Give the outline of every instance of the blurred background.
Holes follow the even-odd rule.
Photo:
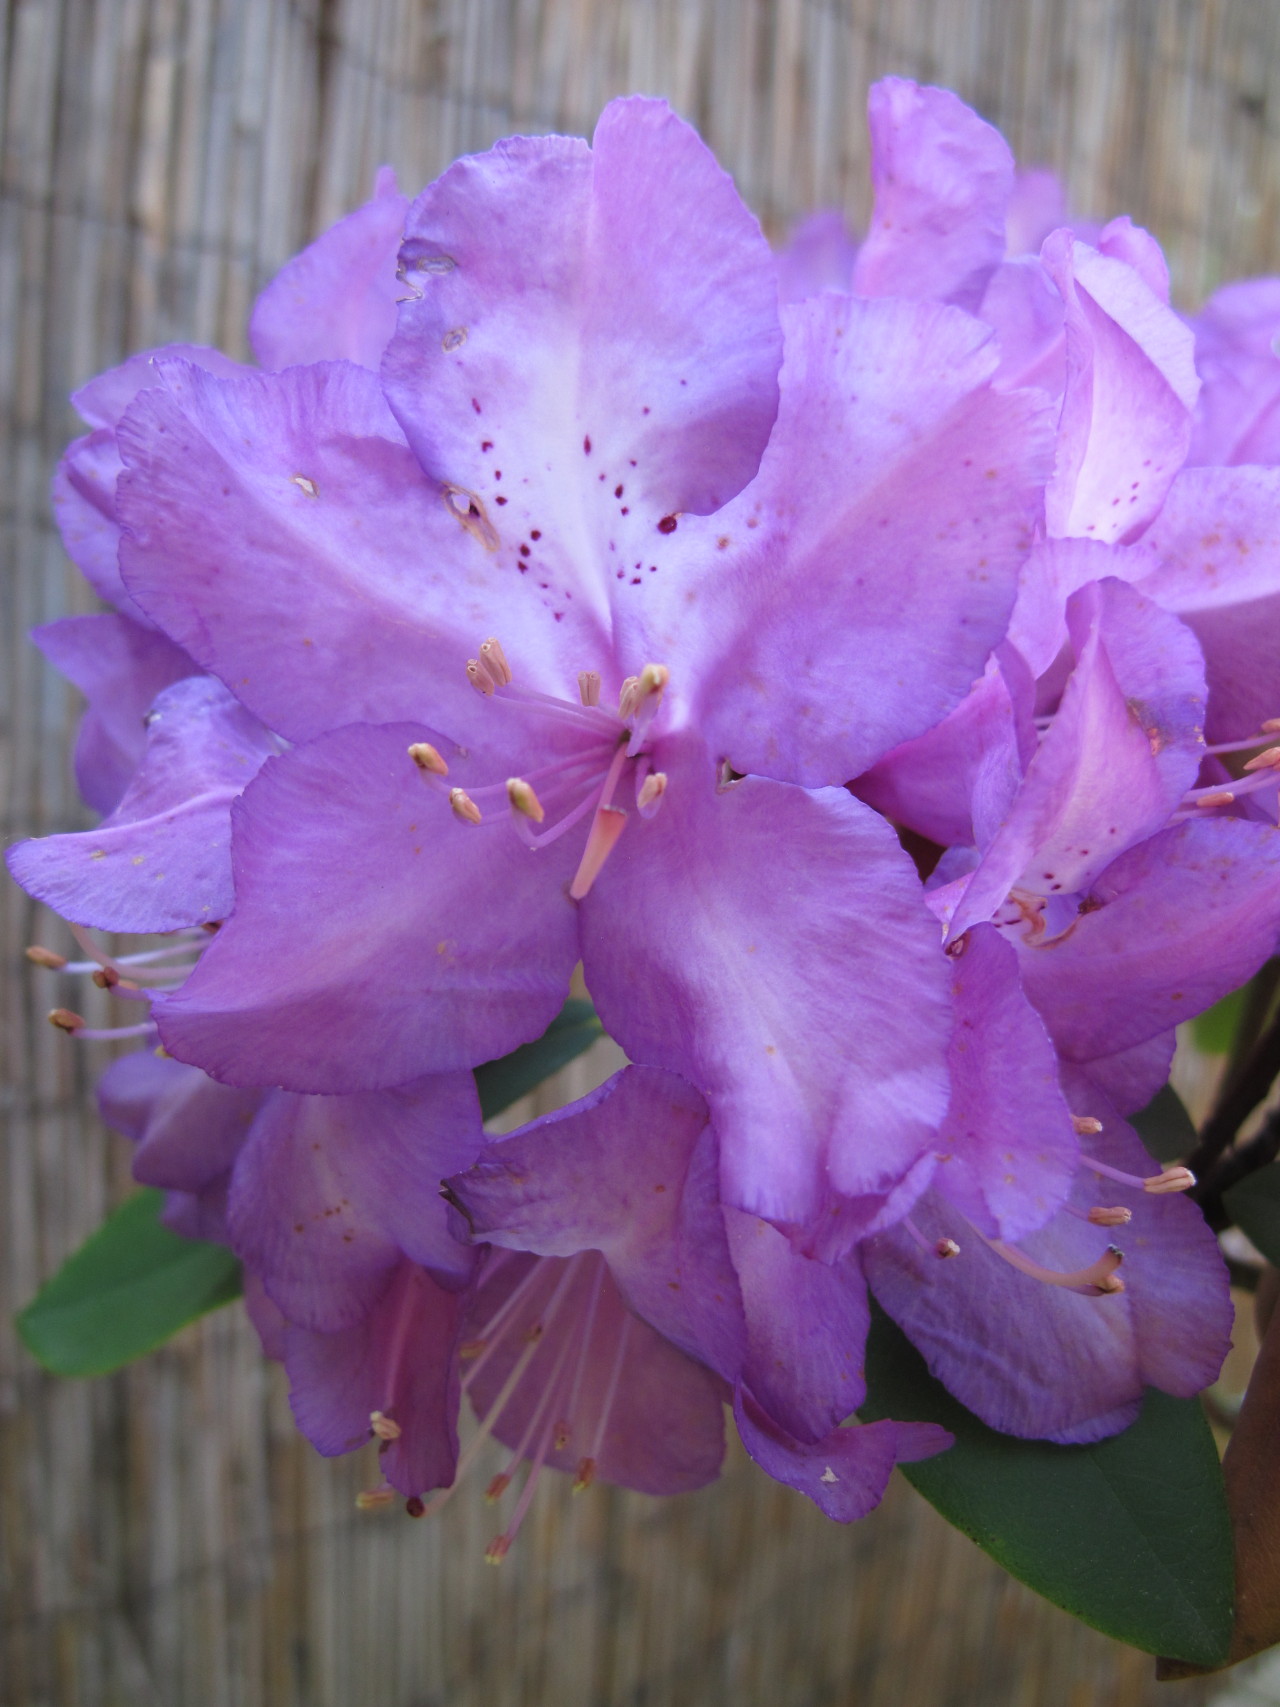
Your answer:
[[[175,339],[217,344],[240,357],[252,297],[285,258],[366,194],[383,161],[414,191],[456,156],[516,130],[589,132],[604,101],[628,90],[662,94],[699,127],[776,240],[811,207],[840,205],[857,225],[868,212],[865,92],[886,71],[950,85],[1005,131],[1022,163],[1058,169],[1079,215],[1129,213],[1165,242],[1179,304],[1191,308],[1222,279],[1280,269],[1280,6],[1264,0],[6,0],[0,6],[0,752],[5,840],[84,825],[66,757],[79,708],[23,638],[29,626],[93,604],[63,555],[48,512],[47,483],[61,445],[78,429],[67,392],[133,350]],[[194,1327],[146,1363],[110,1380],[65,1383],[42,1374],[15,1339],[8,1320],[129,1186],[126,1146],[101,1130],[89,1095],[105,1049],[71,1042],[44,1022],[52,988],[20,952],[32,940],[64,949],[59,927],[9,884],[0,885],[0,1037],[4,1142],[0,1254],[0,1700],[7,1707],[542,1707],[903,1707],[1103,1707],[1264,1700],[1264,1679],[1155,1685],[1149,1660],[1081,1628],[1010,1581],[898,1481],[872,1519],[844,1530],[731,1455],[723,1481],[703,1493],[661,1503],[597,1486],[579,1499],[547,1478],[511,1557],[496,1571],[482,1563],[492,1524],[477,1483],[427,1524],[353,1509],[371,1462],[323,1462],[293,1433],[279,1372],[265,1366],[237,1305]],[[612,1070],[607,1059],[576,1065],[557,1102]]]

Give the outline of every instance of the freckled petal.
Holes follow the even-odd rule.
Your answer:
[[[710,762],[694,750],[679,758],[680,788],[671,787],[656,819],[631,823],[581,910],[585,977],[606,1027],[631,1057],[680,1072],[706,1095],[719,1136],[725,1201],[792,1229],[818,1254],[838,1254],[868,1223],[929,1147],[947,1098],[942,1057],[950,1024],[936,924],[923,903],[914,870],[886,822],[842,791],[811,793],[751,777],[717,794]]]
[[[439,1185],[446,1174],[471,1161],[482,1139],[474,1081],[470,1074],[437,1075],[393,1090],[346,1097],[302,1097],[280,1092],[270,1094],[235,1165],[228,1201],[228,1224],[234,1249],[261,1278],[271,1298],[296,1324],[328,1333],[357,1324],[378,1300],[402,1255],[443,1277],[466,1278],[473,1255],[449,1234]]]
[[[1067,622],[1077,659],[1058,711],[1031,762],[1010,814],[992,842],[951,922],[952,935],[993,914],[1014,887],[1038,896],[1069,895],[1087,887],[1119,853],[1162,827],[1197,774],[1203,751],[1201,732],[1205,694],[1202,657],[1191,630],[1119,580],[1111,579],[1082,587],[1067,603]]]
[[[268,370],[344,358],[375,370],[396,326],[396,300],[403,292],[396,278],[397,254],[410,199],[399,193],[394,170],[382,168],[371,200],[333,225],[285,265],[257,299],[249,323],[249,340],[260,365]]]
[[[456,1350],[461,1321],[461,1295],[438,1286],[425,1271],[405,1261],[370,1316],[356,1326],[326,1335],[290,1325],[284,1334],[285,1363],[290,1382],[290,1401],[298,1428],[324,1456],[338,1456],[369,1443],[371,1411],[380,1410],[400,1424],[402,1433],[377,1460],[381,1473],[406,1496],[451,1484],[457,1463],[457,1415],[459,1396]]]
[[[105,1124],[136,1142],[133,1174],[141,1183],[196,1194],[227,1173],[247,1138],[265,1093],[256,1089],[236,1089],[216,1083],[199,1070],[145,1049],[114,1060],[99,1080],[96,1097]]]
[[[1107,869],[1092,891],[1097,909],[1083,912],[1066,934],[1042,947],[1019,947],[1024,989],[1043,1016],[1062,1055],[1082,1063],[1139,1044],[1199,1012],[1246,981],[1274,950],[1280,919],[1280,832],[1264,825],[1225,819],[1188,822],[1169,828],[1129,851]]]
[[[683,1354],[627,1308],[603,1260],[587,1252],[571,1269],[553,1319],[548,1307],[569,1266],[555,1258],[534,1259],[540,1268],[526,1300],[467,1391],[478,1416],[485,1416],[518,1358],[529,1346],[528,1329],[538,1320],[547,1324],[525,1377],[517,1384],[494,1427],[495,1438],[515,1450],[533,1422],[533,1438],[525,1453],[536,1450],[544,1433],[566,1422],[569,1436],[560,1447],[553,1432],[544,1462],[555,1469],[575,1473],[584,1457],[594,1457],[596,1479],[652,1494],[680,1493],[703,1487],[718,1475],[724,1451],[723,1382]],[[531,1265],[528,1258],[511,1261],[483,1280],[468,1315],[467,1336],[478,1337]],[[544,1396],[558,1367],[558,1417]]]
[[[781,339],[773,258],[753,216],[695,132],[660,102],[633,96],[605,107],[591,144],[563,137],[513,138],[457,162],[414,203],[401,256],[407,286],[422,294],[405,305],[382,371],[388,395],[427,474],[478,494],[507,554],[523,540],[550,608],[581,621],[584,602],[604,627],[608,601],[636,575],[646,576],[663,518],[682,512],[709,513],[735,494],[754,474],[776,413]]]
[[[837,1429],[824,1439],[812,1444],[794,1440],[741,1390],[735,1398],[734,1415],[742,1442],[753,1459],[771,1476],[807,1495],[829,1518],[849,1523],[868,1514],[880,1502],[895,1463],[929,1457],[953,1444],[953,1436],[935,1424],[899,1423],[889,1420]]]
[[[164,932],[224,919],[233,905],[230,841],[230,805],[277,744],[217,681],[195,675],[164,690],[154,702],[143,761],[115,811],[92,831],[53,836],[17,845],[8,855],[11,872],[29,893],[73,921],[109,931]]]
[[[1058,1084],[1056,1055],[1041,1021],[1020,990],[1017,954],[989,924],[971,928],[961,955],[949,963],[957,1018],[948,1056],[952,1084],[951,1101],[939,1134],[938,1150],[948,1157],[935,1174],[935,1189],[990,1236],[1014,1240],[1044,1223],[1066,1198],[1078,1158],[1078,1145],[1065,1099]]]
[[[193,661],[162,634],[112,612],[67,617],[33,630],[32,638],[46,658],[84,693],[88,703],[77,740],[75,764],[78,787],[87,804],[107,814],[117,805],[142,758],[146,744],[145,715],[161,690],[199,670]]]
[[[996,360],[989,329],[957,311],[932,304],[848,299],[827,295],[786,310],[787,356],[778,426],[754,484],[714,519],[681,521],[676,553],[655,579],[667,591],[648,628],[657,656],[690,660],[687,671],[700,673],[698,719],[712,745],[741,769],[817,786],[845,783],[893,747],[933,726],[965,697],[1007,627],[1018,570],[1028,548],[1049,452],[1045,400],[1033,393],[997,394],[987,384]]]
[[[567,1257],[588,1248],[601,1251],[630,1306],[673,1343],[731,1376],[741,1361],[741,1306],[717,1193],[715,1144],[707,1128],[707,1105],[695,1089],[673,1074],[633,1065],[591,1095],[490,1145],[475,1167],[448,1182],[479,1238],[510,1249]]]
[[[270,763],[237,807],[233,829],[236,909],[181,992],[155,1010],[167,1048],[228,1082],[273,1083],[297,1090],[331,1092],[373,1089],[499,1057],[543,1032],[564,1000],[577,951],[575,910],[566,893],[576,856],[569,837],[533,855],[510,829],[505,799],[494,821],[477,827],[457,820],[442,789],[432,789],[407,755],[410,742],[443,738],[417,724],[343,729]],[[467,763],[450,750],[451,781],[468,782]]]
[[[1188,450],[1199,381],[1194,371],[1192,334],[1131,265],[1088,248],[1062,230],[1046,240],[1041,256],[1066,302],[1067,381],[1060,427],[1057,465],[1045,494],[1049,534],[1087,537],[1109,542],[1135,538],[1157,513]]]
[[[1125,553],[1125,573],[1150,598],[1183,616],[1204,647],[1209,695],[1208,740],[1243,738],[1257,731],[1260,722],[1280,714],[1280,470],[1242,467],[1229,469],[1197,468],[1185,470],[1174,482],[1160,514],[1138,544]]]
[[[860,296],[934,297],[973,310],[1006,248],[1006,211],[1014,188],[1014,160],[1003,137],[951,92],[889,76],[872,85],[867,99],[875,202],[869,230],[858,256],[853,287]]]
[[[219,382],[181,365],[161,369],[169,389],[144,393],[122,424],[119,435],[127,470],[120,483],[119,509],[131,533],[121,549],[124,578],[152,618],[273,728],[295,741],[346,723],[421,716],[426,705],[462,741],[483,730],[481,699],[466,682],[465,663],[489,634],[512,633],[514,589],[521,578],[513,557],[496,556],[449,510],[441,485],[423,476],[382,398],[375,375],[345,362]],[[562,694],[600,646],[572,622],[561,627],[538,605],[520,614],[513,665],[528,684],[531,669]],[[560,670],[557,646],[569,648]]]

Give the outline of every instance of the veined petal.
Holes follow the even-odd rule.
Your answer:
[[[379,170],[372,199],[327,229],[311,245],[290,259],[257,299],[249,323],[249,341],[261,366],[270,370],[331,360],[348,360],[376,370],[396,326],[397,300],[402,293],[396,276],[397,256],[410,199],[399,192],[394,171],[385,167]]]
[[[492,825],[472,826],[456,819],[443,792],[433,792],[407,753],[410,743],[427,739],[448,749],[452,780],[469,781],[471,764],[437,733],[418,724],[340,729],[267,765],[233,815],[236,909],[181,990],[154,1009],[166,1047],[229,1083],[268,1083],[323,1093],[376,1089],[496,1058],[544,1031],[564,1000],[577,951],[577,926],[567,887],[577,855],[566,839],[534,855],[510,831],[504,811]]]
[[[719,1136],[724,1200],[785,1227],[810,1254],[838,1255],[876,1216],[929,1149],[947,1100],[943,1058],[950,1021],[936,924],[924,905],[915,872],[886,822],[841,790],[807,791],[750,777],[716,793],[712,761],[695,749],[664,763],[674,779],[657,818],[630,826],[581,909],[585,977],[606,1028],[632,1057],[679,1073],[704,1091]]]

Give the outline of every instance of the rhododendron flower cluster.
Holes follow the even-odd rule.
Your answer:
[[[53,489],[66,547],[110,610],[49,625],[35,639],[87,698],[76,772],[101,825],[13,849],[17,881],[71,922],[98,980],[139,1005],[142,1048],[108,1067],[99,1094],[107,1123],[136,1140],[135,1177],[167,1190],[171,1225],[236,1251],[264,1348],[286,1366],[298,1426],[326,1454],[378,1441],[382,1476],[363,1503],[439,1504],[493,1435],[509,1452],[495,1498],[529,1466],[491,1557],[508,1550],[545,1465],[659,1494],[698,1487],[718,1473],[726,1404],[753,1459],[842,1521],[874,1507],[894,1464],[947,1449],[945,1430],[915,1421],[857,1424],[872,1294],[961,1402],[1000,1432],[1061,1442],[1095,1442],[1134,1421],[1146,1386],[1189,1397],[1214,1380],[1230,1339],[1226,1271],[1182,1169],[1153,1161],[1128,1123],[1167,1079],[1175,1027],[1251,977],[1280,934],[1280,473],[1272,464],[1277,285],[1230,286],[1191,324],[1173,312],[1158,244],[1126,219],[1073,225],[1049,176],[1018,173],[1003,139],[951,94],[890,78],[870,93],[874,214],[860,245],[824,214],[778,256],[694,132],[658,101],[612,102],[592,139],[516,138],[456,163],[411,203],[391,176],[266,287],[249,324],[256,367],[189,345],[140,354],[76,394],[90,431],[67,450]],[[604,1026],[632,1063],[590,1096],[501,1138],[484,1130],[472,1071],[542,1035],[580,969]],[[172,933],[166,945],[115,958],[90,932]],[[480,1420],[460,1450],[462,1397]],[[93,1037],[73,1008],[54,1023]]]

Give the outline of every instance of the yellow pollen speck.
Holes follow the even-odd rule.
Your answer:
[[[95,860],[101,859],[106,856],[106,850],[102,849],[96,849],[90,855],[90,857]]]
[[[144,862],[145,855],[139,854],[141,855],[134,856],[131,863],[136,866]]]

